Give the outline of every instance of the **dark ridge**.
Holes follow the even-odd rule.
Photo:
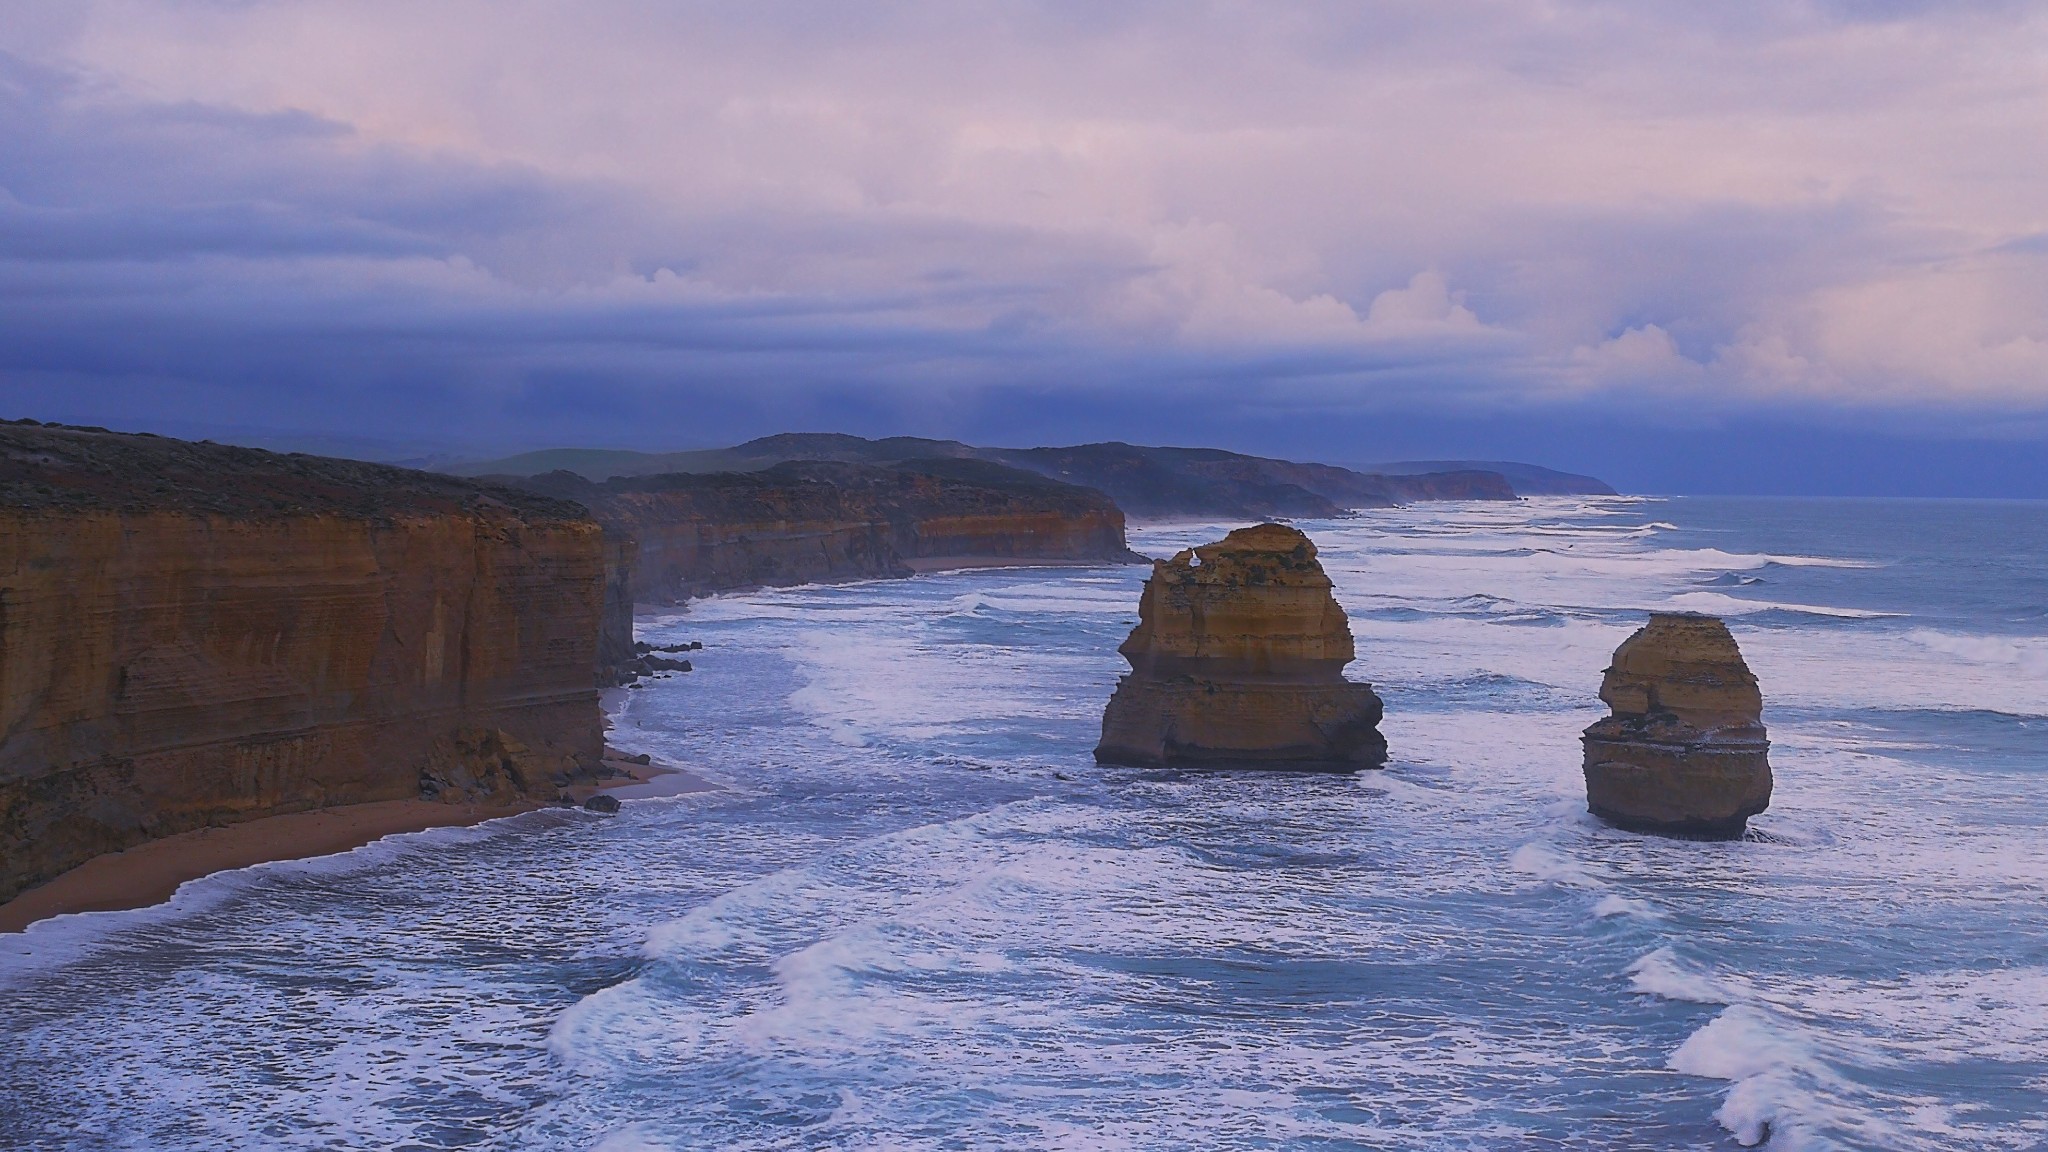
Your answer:
[[[22,421],[0,421],[0,505],[21,510],[142,512],[167,510],[237,517],[289,514],[323,514],[378,519],[404,514],[492,511],[553,520],[586,518],[581,507],[548,496],[434,473],[358,461],[182,440],[148,434]]]
[[[937,460],[963,466],[973,461],[1002,465],[1106,493],[1129,515],[1148,518],[1211,518],[1332,517],[1354,509],[1388,507],[1420,500],[1510,500],[1521,494],[1508,476],[1486,467],[1370,472],[1332,465],[1265,458],[1210,448],[1150,447],[1117,442],[1018,449],[977,447],[955,441],[900,437],[872,440],[840,433],[788,433],[756,439],[730,448],[668,453],[643,453],[596,449],[552,449],[455,469],[464,474],[494,473],[525,477],[565,469],[596,480],[657,474],[753,473],[792,461],[837,462],[895,467],[919,460],[928,472]],[[1547,491],[1560,475],[1530,466],[1502,465],[1534,477],[1532,491]]]
[[[1281,517],[1327,517],[1341,514],[1345,506],[1298,483],[1263,472],[1256,459],[1212,449],[1154,449],[1112,442],[1061,448],[998,450],[1005,462],[1108,493],[1128,515],[1154,518],[1180,515],[1246,518]]]
[[[1265,458],[1209,448],[1148,447],[1108,442],[1061,448],[983,449],[987,457],[1106,491],[1129,515],[1148,518],[1228,516],[1242,518],[1335,516],[1354,509],[1389,507],[1418,500],[1515,500],[1513,485],[1497,472],[1466,470],[1399,476],[1360,472],[1332,465]]]
[[[820,460],[787,461],[756,471],[617,476],[597,483],[565,469],[530,478],[503,476],[481,478],[584,505],[596,513],[629,494],[670,494],[688,497],[694,509],[709,518],[743,520],[765,518],[857,516],[913,510],[919,516],[1007,512],[1023,507],[1069,511],[1109,511],[1116,505],[1103,493],[1016,468],[976,459],[935,458],[905,460],[883,465]]]
[[[1125,546],[1125,516],[1106,494],[984,460],[942,457],[901,460],[884,465],[824,460],[787,461],[753,471],[682,472],[591,480],[567,470],[505,481],[585,506],[610,539],[632,549],[634,556],[622,585],[607,588],[608,607],[630,623],[631,603],[670,603],[732,589],[911,575],[923,564],[941,566],[964,559],[1037,563],[1122,563],[1141,560]]]
[[[1619,495],[1609,484],[1592,476],[1561,471],[1530,464],[1508,461],[1438,460],[1350,465],[1357,470],[1403,476],[1446,471],[1479,470],[1496,472],[1506,477],[1520,495]]]
[[[909,437],[888,437],[871,440],[854,435],[837,433],[782,433],[755,439],[725,450],[737,457],[752,459],[789,460],[830,460],[879,463],[913,459],[971,458],[983,451],[957,441]]]

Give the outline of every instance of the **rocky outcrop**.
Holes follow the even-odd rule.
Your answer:
[[[1106,707],[1097,761],[1136,766],[1239,764],[1278,767],[1369,767],[1383,763],[1387,747],[1377,728],[1383,705],[1369,685],[1347,681],[1342,670],[1355,656],[1348,622],[1307,536],[1291,527],[1263,523],[1156,563],[1140,602],[1140,622],[1119,650],[1132,665]]]
[[[603,735],[594,673],[606,563],[598,526],[574,505],[423,472],[102,431],[0,424],[0,900],[101,853],[202,826],[338,804],[428,796],[455,802],[553,798],[557,782],[598,765]]]
[[[1690,838],[1725,839],[1741,837],[1749,817],[1767,809],[1773,788],[1760,691],[1724,621],[1710,616],[1661,612],[1618,647],[1599,694],[1613,712],[1587,729],[1583,738],[1589,811],[1602,819],[1626,829]]]
[[[701,643],[662,646],[658,648],[642,642],[636,642],[632,645],[634,656],[622,669],[626,674],[621,682],[629,683],[641,677],[657,677],[667,673],[693,672],[693,663],[687,659],[674,659],[662,654],[670,652],[683,652],[701,649]]]
[[[934,459],[879,466],[830,462],[787,463],[756,472],[620,477],[598,484],[564,471],[517,482],[537,491],[581,502],[616,537],[630,538],[638,549],[628,590],[639,603],[671,603],[722,590],[909,575],[917,568],[956,562],[1104,563],[1128,561],[1122,512],[1103,494],[979,460]]]

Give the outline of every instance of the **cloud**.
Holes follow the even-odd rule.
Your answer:
[[[1702,403],[1737,401],[1755,406],[1781,400],[1928,411],[1947,405],[1972,410],[2040,411],[2048,400],[2048,339],[2040,320],[2048,311],[2048,276],[2039,260],[2005,246],[1991,253],[1924,267],[1898,268],[1812,292],[1744,324],[1700,358],[1687,357],[1669,332],[1654,323],[1638,326],[1571,353],[1572,380],[1587,391],[1654,391]]]
[[[1631,328],[1596,345],[1573,348],[1571,358],[1578,379],[1592,390],[1604,391],[1677,390],[1691,388],[1704,381],[1707,373],[1705,366],[1684,356],[1668,331],[1653,323]]]
[[[2048,256],[2037,210],[2048,154],[2012,144],[2048,135],[2037,47],[2048,17],[2031,4],[1485,1],[1419,6],[918,3],[848,6],[351,2],[20,0],[0,18],[0,397],[61,396],[65,414],[102,419],[227,405],[258,421],[378,424],[399,412],[524,440],[563,432],[715,440],[847,412],[936,432],[1042,401],[1074,414],[1075,426],[1138,437],[1162,398],[1215,414],[1215,440],[1257,411],[1309,418],[1687,408],[1929,428],[2048,416]]]
[[[1434,270],[1417,272],[1405,287],[1383,291],[1374,297],[1366,318],[1366,325],[1374,331],[1394,335],[1422,334],[1473,335],[1481,332],[1484,326],[1466,305],[1464,293],[1451,291],[1443,276]]]

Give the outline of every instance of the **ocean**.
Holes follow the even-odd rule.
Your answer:
[[[1373,682],[1387,702],[1388,767],[1354,775],[1101,769],[1090,757],[1144,568],[1000,569],[717,597],[641,625],[643,640],[702,640],[695,669],[620,695],[613,742],[688,766],[720,791],[628,802],[617,817],[557,810],[205,878],[158,908],[61,918],[0,941],[0,1146],[12,1149],[1728,1149],[2044,1149],[2048,1138],[2048,504],[1548,497],[1511,504],[1432,504],[1309,523],[1358,641],[1351,677]],[[1745,842],[1680,843],[1611,830],[1585,815],[1577,733],[1604,711],[1595,694],[1611,650],[1656,608],[1725,615],[1765,692],[1777,791]],[[1160,556],[1234,524],[1135,528],[1133,546]]]

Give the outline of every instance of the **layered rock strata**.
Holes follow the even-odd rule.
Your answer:
[[[1697,839],[1730,839],[1742,836],[1748,818],[1767,809],[1773,788],[1760,690],[1725,623],[1711,616],[1659,613],[1617,648],[1599,694],[1613,714],[1588,727],[1583,738],[1589,811],[1625,829]]]
[[[599,635],[597,641],[598,681],[602,687],[613,687],[631,683],[641,672],[635,664],[640,654],[634,638],[635,603],[633,582],[638,552],[637,542],[620,530],[608,527],[603,530],[603,587]]]
[[[636,603],[672,603],[722,590],[910,575],[915,569],[954,563],[1099,563],[1128,561],[1122,512],[1102,493],[982,461],[936,459],[877,466],[831,462],[788,463],[756,472],[619,477],[597,484],[565,471],[517,482],[534,490],[580,502],[616,537],[631,539],[637,552],[627,590]]]
[[[1105,709],[1097,761],[1134,766],[1221,765],[1360,768],[1383,764],[1387,746],[1378,729],[1383,704],[1368,684],[1349,682],[1342,671],[1355,655],[1348,623],[1307,535],[1279,524],[1261,524],[1156,563],[1140,602],[1139,623],[1119,649],[1131,665]]]
[[[553,798],[560,782],[596,769],[603,750],[595,671],[607,560],[599,528],[576,505],[451,478],[354,462],[25,423],[0,425],[0,900],[101,853],[192,828],[332,805],[420,797],[484,803]]]

